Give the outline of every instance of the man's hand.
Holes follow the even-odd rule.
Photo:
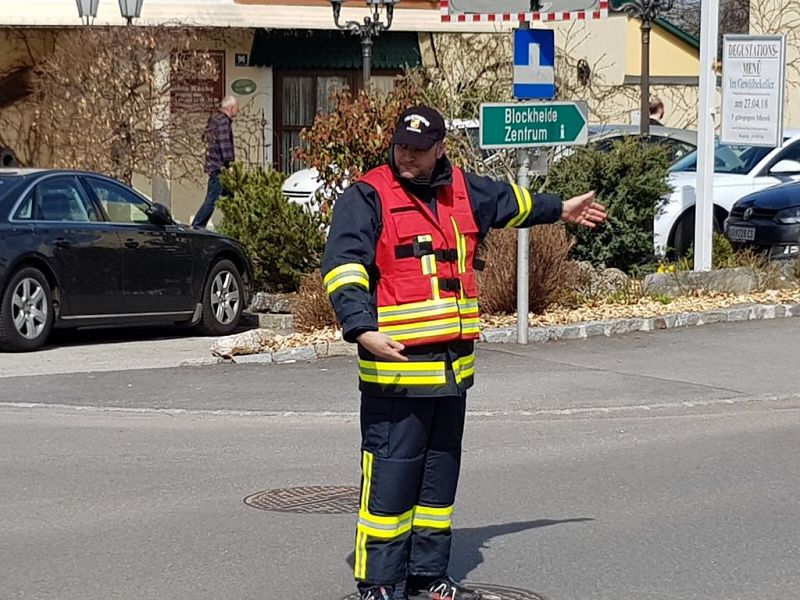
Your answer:
[[[606,214],[605,207],[598,203],[594,202],[595,192],[592,191],[585,194],[571,198],[563,203],[561,220],[590,228],[594,228],[599,223],[606,221]]]
[[[360,334],[357,338],[357,342],[363,346],[368,351],[377,357],[388,361],[397,362],[409,361],[410,360],[399,352],[404,350],[404,345],[395,341],[388,335],[375,331],[370,331]]]

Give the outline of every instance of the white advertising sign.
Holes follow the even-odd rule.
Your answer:
[[[783,111],[785,84],[785,36],[724,35],[723,47],[722,110],[721,142],[729,144],[756,146],[780,146],[783,134]]]

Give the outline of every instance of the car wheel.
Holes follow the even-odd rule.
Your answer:
[[[672,248],[673,258],[679,258],[687,255],[694,242],[695,234],[695,208],[690,208],[680,217],[674,228]],[[713,218],[713,231],[716,233],[723,233],[723,228],[715,206]]]
[[[9,280],[0,305],[0,350],[11,351],[29,351],[37,349],[44,344],[51,330],[54,318],[51,288],[44,274],[36,268],[28,267],[18,270]]]
[[[198,327],[201,332],[210,335],[226,335],[231,333],[238,324],[243,310],[244,290],[241,276],[236,266],[228,260],[221,260],[213,265],[204,287],[202,301],[202,316]]]
[[[694,209],[691,209],[682,215],[675,226],[673,238],[672,249],[676,259],[687,255],[690,248],[694,242],[695,214]]]

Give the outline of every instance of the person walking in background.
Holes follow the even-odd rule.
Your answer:
[[[663,126],[662,122],[665,114],[665,110],[663,102],[657,97],[652,97],[649,106],[649,121],[650,125]]]
[[[467,389],[472,386],[475,369],[474,341],[479,337],[478,293],[475,272],[477,243],[493,228],[523,227],[560,220],[592,228],[606,219],[605,211],[590,192],[563,202],[557,195],[533,193],[522,187],[467,173],[451,165],[445,154],[445,122],[440,114],[428,106],[408,108],[400,117],[393,134],[388,163],[369,172],[346,190],[336,203],[322,265],[323,278],[346,341],[357,343],[361,402],[361,500],[356,530],[355,575],[361,600],[481,600],[481,594],[452,580],[448,573],[452,534],[451,521],[460,467]]]
[[[232,121],[238,113],[238,102],[234,96],[226,96],[221,102],[219,110],[209,118],[204,135],[204,139],[206,146],[205,171],[208,175],[208,181],[206,197],[196,214],[192,222],[192,226],[205,228],[214,211],[215,205],[222,192],[220,177],[221,170],[231,165],[235,160],[235,152],[233,138]]]

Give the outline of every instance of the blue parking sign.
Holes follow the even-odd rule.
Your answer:
[[[520,99],[552,99],[555,95],[555,43],[553,30],[523,29],[514,30],[513,93],[514,97]]]

